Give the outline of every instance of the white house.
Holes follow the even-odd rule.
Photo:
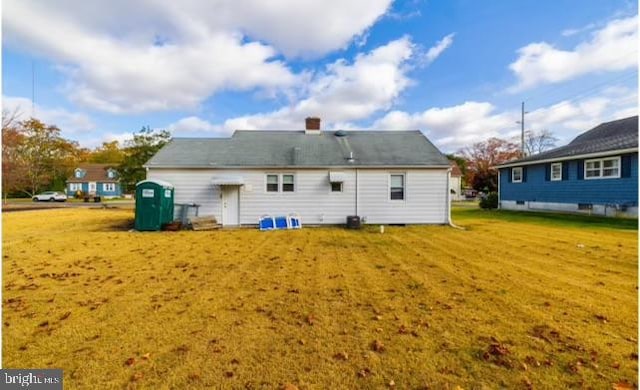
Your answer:
[[[257,224],[260,217],[266,214],[274,216],[298,213],[304,224],[345,224],[347,216],[360,216],[364,223],[377,224],[448,224],[450,219],[449,161],[420,131],[320,131],[320,118],[307,118],[305,131],[237,131],[229,138],[174,138],[145,164],[148,179],[160,179],[174,184],[176,204],[193,203],[200,205],[199,215],[212,215],[225,226]]]

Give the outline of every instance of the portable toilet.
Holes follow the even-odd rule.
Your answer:
[[[174,188],[172,184],[161,180],[143,180],[136,184],[135,211],[135,229],[139,231],[157,231],[161,230],[162,226],[173,221],[174,211]]]

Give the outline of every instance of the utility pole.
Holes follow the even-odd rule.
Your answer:
[[[524,120],[525,112],[525,107],[524,109],[525,104],[523,100],[521,107],[521,151],[522,157],[525,157],[525,133],[524,135],[525,129],[525,118]]]
[[[525,116],[528,112],[525,111],[525,102],[522,102],[521,107],[521,120],[515,122],[520,124],[521,126],[521,157],[525,157],[526,155],[525,140]]]
[[[32,112],[31,117],[34,118],[35,116],[35,63],[33,59],[32,62]]]

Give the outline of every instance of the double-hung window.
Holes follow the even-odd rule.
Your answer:
[[[585,179],[620,178],[620,157],[612,157],[614,158],[609,158],[586,160],[584,165]]]
[[[266,191],[269,192],[278,192],[279,190],[279,176],[275,174],[270,174],[268,175],[267,176],[266,187]]]
[[[405,174],[390,174],[390,200],[405,200]]]
[[[515,167],[513,168],[512,169],[512,182],[515,183],[520,183],[522,182],[523,174],[523,168],[521,167]]]
[[[283,175],[282,176],[282,191],[285,192],[294,192],[294,175],[290,174],[285,174]]]
[[[106,192],[114,192],[115,190],[115,183],[103,183],[103,191]]]
[[[295,192],[295,174],[266,174],[266,192]]]
[[[553,181],[559,181],[563,179],[562,176],[562,163],[552,163],[550,167],[551,172],[550,173],[550,180]]]

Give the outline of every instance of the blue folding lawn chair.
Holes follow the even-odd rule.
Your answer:
[[[286,216],[276,216],[275,219],[275,228],[278,229],[287,229],[289,228],[288,219]]]
[[[264,215],[260,217],[259,222],[259,229],[262,231],[271,230],[275,229],[275,222],[274,218],[268,215]]]
[[[289,228],[292,229],[299,229],[302,227],[301,222],[299,215],[295,213],[291,213],[288,218],[289,222]]]

